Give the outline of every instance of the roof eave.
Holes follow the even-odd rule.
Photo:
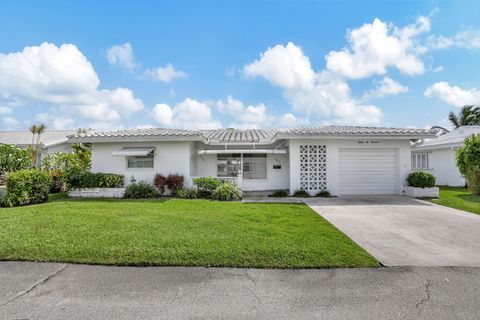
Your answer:
[[[68,137],[68,143],[75,143],[79,142],[84,143],[97,143],[120,142],[140,142],[147,141],[151,142],[158,141],[200,141],[204,142],[206,140],[202,137],[198,136],[124,136],[120,137]]]

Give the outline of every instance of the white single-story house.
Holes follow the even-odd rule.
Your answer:
[[[78,130],[50,130],[42,133],[40,137],[40,144],[38,158],[39,164],[46,154],[58,152],[72,152],[71,144],[67,143],[67,136],[76,134]],[[32,133],[29,131],[0,131],[0,143],[15,145],[21,148],[25,149],[32,146]],[[34,143],[36,143],[36,135],[35,137]]]
[[[434,131],[419,129],[387,128],[344,126],[320,126],[313,127],[286,129],[263,129],[245,130],[229,129],[207,130],[183,130],[158,128],[126,130],[107,132],[93,132],[68,137],[70,143],[79,142],[92,143],[92,171],[125,174],[127,184],[131,181],[152,181],[156,172],[165,175],[176,173],[183,175],[187,185],[191,185],[192,177],[211,176],[234,181],[245,191],[267,191],[283,189],[294,191],[302,188],[312,194],[322,190],[327,190],[333,195],[358,194],[402,194],[405,181],[411,169],[410,152],[410,141],[435,137]]]
[[[464,140],[467,136],[480,133],[480,126],[462,126],[458,128],[432,139],[425,139],[416,144],[412,145],[411,165],[413,169],[419,169],[431,172],[436,178],[436,185],[465,186],[465,180],[459,171],[456,165],[455,156],[456,150],[463,145]]]

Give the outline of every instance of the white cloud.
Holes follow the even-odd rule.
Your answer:
[[[107,59],[110,64],[119,66],[119,67],[129,71],[132,71],[139,66],[137,64],[135,61],[131,44],[129,42],[119,45],[115,45],[107,49]]]
[[[452,47],[457,47],[467,49],[480,49],[480,28],[468,27],[458,32],[454,35],[450,37],[441,35],[433,35],[428,37],[427,43],[430,48],[435,49],[444,49]]]
[[[278,119],[277,124],[278,127],[291,127],[306,126],[310,124],[308,120],[308,119],[303,118],[299,118],[294,115],[291,113],[286,113]]]
[[[13,110],[12,109],[8,107],[0,106],[0,114],[8,114],[13,112]]]
[[[444,71],[444,67],[442,66],[437,66],[439,67],[435,67],[432,71],[436,73]]]
[[[145,75],[155,80],[167,83],[177,79],[185,78],[189,75],[183,71],[175,69],[171,63],[169,63],[164,67],[148,68],[146,69],[142,67],[141,63],[137,62],[134,57],[133,48],[129,42],[119,45],[115,45],[107,49],[107,60],[111,65],[115,65],[123,69],[134,73],[138,73],[139,77]]]
[[[419,35],[430,30],[430,18],[422,16],[417,19],[415,23],[401,28],[389,25],[377,18],[371,23],[367,23],[360,27],[349,31],[347,35],[348,46],[340,51],[330,51],[326,57],[326,61],[327,69],[342,76],[352,79],[356,79],[368,77],[377,74],[386,74],[388,66],[397,68],[400,72],[411,75],[423,74],[425,68],[419,56],[427,50],[416,42],[416,39]]]
[[[287,113],[281,116],[277,116],[270,113],[264,103],[259,103],[256,105],[250,105],[246,106],[243,102],[230,96],[229,96],[224,100],[218,100],[215,105],[217,109],[222,113],[230,115],[233,119],[229,126],[230,127],[241,129],[251,129],[273,127],[289,127],[309,124],[308,120],[296,117],[291,113]]]
[[[166,104],[157,104],[153,110],[153,118],[162,126],[175,128],[194,129],[212,129],[221,128],[222,126],[220,122],[213,119],[211,109],[207,103],[188,98],[185,99],[185,100],[175,105],[173,108]]]
[[[480,104],[480,90],[476,88],[467,89],[463,89],[457,86],[452,86],[447,82],[442,81],[435,83],[429,87],[425,90],[424,95],[431,98],[437,98],[453,106],[460,107],[465,105]]]
[[[262,76],[273,85],[282,88],[284,96],[295,111],[321,116],[337,123],[356,124],[376,124],[380,122],[381,112],[377,107],[370,105],[362,105],[352,97],[349,85],[339,76],[329,71],[315,73],[311,66],[308,58],[292,42],[286,46],[278,45],[262,54],[261,59],[244,67],[244,72],[248,75]]]
[[[37,120],[42,122],[46,124],[48,129],[59,130],[72,129],[76,128],[75,121],[75,119],[68,117],[58,116],[45,112],[43,113],[37,114],[36,119]]]
[[[375,98],[382,98],[390,95],[394,95],[407,92],[409,91],[408,87],[402,85],[398,82],[388,77],[384,77],[381,81],[375,81],[375,87],[364,94],[363,99],[364,100]]]
[[[175,70],[175,69],[172,64],[168,63],[165,67],[158,67],[153,69],[149,69],[145,72],[154,79],[163,82],[168,83],[174,80],[179,79],[180,79],[188,77],[186,73],[180,70]]]
[[[229,114],[234,120],[229,126],[241,129],[251,129],[271,126],[274,119],[274,117],[268,114],[266,106],[262,103],[255,105],[251,105],[245,106],[242,101],[235,99],[229,95],[225,101],[219,100],[216,103],[216,107],[220,112]]]
[[[0,95],[12,100],[23,101],[24,104],[46,104],[55,106],[73,118],[73,114],[79,114],[85,118],[100,121],[119,121],[121,117],[143,109],[143,102],[135,97],[130,89],[120,88],[112,90],[99,90],[100,81],[91,64],[74,44],[64,44],[59,47],[50,43],[43,43],[39,46],[25,47],[23,51],[6,54],[0,54]]]
[[[244,74],[251,77],[261,76],[273,84],[285,88],[297,88],[306,89],[312,86],[315,74],[311,67],[309,58],[304,55],[301,48],[290,42],[286,46],[278,45],[272,48],[268,48],[265,52],[261,54],[261,58],[244,67]]]
[[[2,121],[4,125],[10,128],[15,127],[21,123],[15,118],[10,116],[4,116],[6,117],[2,117]]]

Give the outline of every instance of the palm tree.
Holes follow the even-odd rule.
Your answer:
[[[455,112],[450,112],[448,117],[450,121],[455,128],[462,126],[476,125],[480,125],[480,107],[472,105],[466,105],[460,110],[458,114],[453,113]]]
[[[31,152],[31,156],[32,166],[33,168],[36,164],[36,149],[34,148],[35,140],[35,136],[37,132],[37,126],[36,124],[32,124],[34,125],[30,126],[29,130],[32,134],[32,141],[31,146],[28,148]]]
[[[41,135],[46,129],[47,128],[45,124],[41,123],[43,124],[38,125],[37,128],[36,132],[37,134],[37,140],[36,145],[38,146],[40,143],[40,139]]]
[[[31,147],[32,157],[32,165],[34,168],[37,164],[37,160],[38,148],[40,144],[41,140],[40,142],[41,135],[46,129],[47,128],[45,124],[38,124],[40,125],[32,124],[34,125],[30,126],[29,130],[32,134],[32,143]],[[36,143],[35,140],[35,135],[36,137]]]

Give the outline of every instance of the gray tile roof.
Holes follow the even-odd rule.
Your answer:
[[[454,146],[459,146],[463,145],[463,142],[466,137],[473,134],[480,134],[480,126],[463,126],[456,129],[432,139],[427,139],[417,144],[412,147],[413,150],[418,149],[437,149],[449,147]]]
[[[396,136],[423,135],[434,135],[430,130],[420,129],[397,128],[381,127],[348,126],[318,126],[316,127],[309,127],[295,128],[280,130],[281,134],[294,135],[343,135],[353,135]]]
[[[223,143],[248,143],[267,144],[271,143],[278,138],[283,139],[293,136],[309,136],[313,135],[324,136],[402,136],[415,138],[428,137],[433,137],[434,133],[428,130],[420,129],[390,128],[349,126],[318,126],[316,127],[309,127],[286,129],[252,129],[248,130],[232,129],[200,130],[167,129],[163,128],[155,128],[124,130],[105,132],[92,132],[79,136],[71,136],[70,139],[77,141],[96,141],[118,140],[134,138],[138,140],[144,137],[153,138],[157,137],[188,138],[202,140],[206,143],[212,144]]]
[[[200,133],[207,139],[209,143],[260,143],[258,144],[267,143],[271,143],[277,132],[277,130],[269,129],[253,129],[249,130],[227,129],[218,129],[216,130],[201,130]]]
[[[93,131],[79,136],[77,135],[74,137],[91,138],[110,138],[133,137],[147,137],[164,136],[168,137],[181,136],[199,136],[198,131],[187,130],[179,129],[151,128],[146,128],[144,129],[134,129],[111,131]],[[69,138],[73,138],[74,136],[70,136]]]
[[[17,145],[20,146],[26,146],[32,144],[32,133],[29,131],[0,131],[0,143]],[[76,134],[77,130],[58,130],[56,131],[45,131],[41,136],[40,142],[45,145],[48,145],[53,143],[57,143],[62,141],[66,141],[67,136]]]

